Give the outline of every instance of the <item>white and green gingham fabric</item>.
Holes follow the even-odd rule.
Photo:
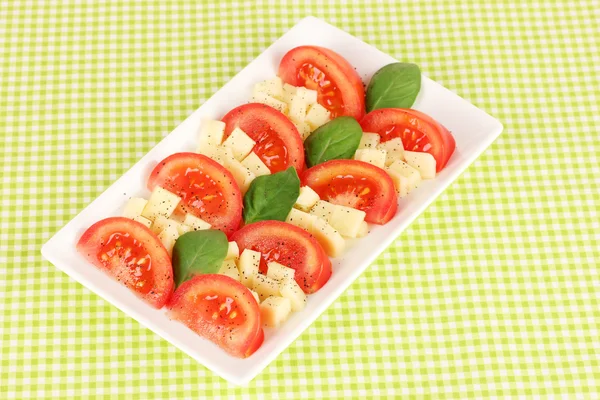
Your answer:
[[[2,158],[0,240],[0,399],[129,398],[321,398],[541,398],[600,399],[600,62],[600,6],[597,0],[547,1],[440,1],[357,4],[349,1],[233,2],[13,1],[0,2],[0,142]],[[506,128],[498,140],[290,347],[246,387],[232,386],[43,260],[39,249],[47,239],[281,34],[306,15],[318,16],[401,60],[419,63],[424,73],[499,119]]]

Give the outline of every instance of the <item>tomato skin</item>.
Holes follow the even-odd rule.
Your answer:
[[[187,170],[197,170],[209,176],[215,183],[213,189],[221,201],[210,210],[203,211],[192,204],[184,205],[185,199],[179,205],[178,212],[189,212],[211,224],[214,229],[219,229],[229,236],[239,227],[242,217],[242,194],[231,173],[217,162],[203,155],[194,153],[176,153],[159,162],[150,175],[148,182],[148,189],[153,190],[156,186],[160,186],[182,197],[187,197],[191,203],[195,198],[194,191],[200,189],[190,189],[191,185],[186,180],[180,181]]]
[[[342,99],[343,107],[339,111],[331,110],[329,106],[323,102],[323,93],[328,89],[316,87],[316,83],[308,88],[319,90],[319,103],[332,111],[332,118],[339,116],[350,116],[360,120],[365,114],[365,94],[364,85],[359,75],[349,62],[340,55],[329,49],[316,46],[299,46],[287,52],[280,62],[278,74],[284,82],[296,86],[307,86],[307,80],[301,77],[299,73],[303,66],[309,64],[323,72],[330,82],[337,88]]]
[[[239,282],[227,276],[216,274],[205,274],[195,276],[182,284],[175,292],[168,304],[170,317],[181,322],[198,334],[218,345],[233,356],[245,358],[251,355],[261,346],[264,339],[260,311],[258,304],[249,290]],[[236,315],[232,317],[234,310]]]
[[[238,245],[240,252],[247,248],[252,250],[259,251],[263,257],[261,261],[261,272],[266,273],[266,261],[276,261],[295,270],[295,280],[305,293],[313,293],[320,289],[329,279],[332,273],[331,262],[322,247],[312,236],[302,229],[285,222],[269,220],[253,223],[245,226],[232,235],[231,240],[235,241]]]
[[[363,210],[366,214],[365,221],[377,224],[385,224],[394,216],[397,210],[397,194],[392,180],[385,170],[368,163],[356,160],[339,159],[324,162],[306,170],[301,178],[302,185],[309,186],[318,193],[321,199],[337,204],[344,205]]]
[[[379,133],[383,142],[394,137],[401,137],[406,151],[424,151],[430,153],[436,160],[436,172],[442,171],[455,150],[455,139],[448,130],[429,116],[419,111],[411,109],[387,108],[370,111],[360,122],[364,132]],[[417,139],[411,143],[416,134]]]
[[[303,141],[296,127],[284,114],[269,106],[257,103],[249,103],[235,108],[228,112],[221,120],[226,123],[225,134],[226,139],[237,126],[257,142],[253,150],[273,173],[282,171],[294,165],[299,175],[304,168],[304,150]],[[265,145],[270,146],[275,143],[277,155],[273,157],[269,157],[264,149]],[[276,165],[271,165],[273,158],[279,159]],[[282,145],[286,149],[279,149]]]
[[[125,217],[110,217],[97,222],[85,231],[76,245],[78,252],[88,261],[100,269],[112,276],[137,294],[141,298],[155,308],[159,309],[163,307],[173,292],[174,284],[171,258],[161,242],[151,230],[142,224]],[[141,251],[147,252],[150,262],[150,276],[152,283],[151,288],[145,288],[142,293],[135,285],[134,271],[131,267],[123,264],[127,260],[121,255],[116,259],[111,258],[109,262],[102,262],[99,254],[105,254],[103,247],[112,235],[127,233],[139,246]]]

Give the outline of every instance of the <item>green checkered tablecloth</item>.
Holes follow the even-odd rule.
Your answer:
[[[600,5],[597,0],[460,2],[448,0],[361,5],[344,2],[222,2],[207,4],[200,1],[165,3],[106,1],[3,1],[0,5],[0,118],[2,159],[0,241],[0,399],[109,397],[120,398],[347,398],[600,398],[600,105]],[[318,16],[401,60],[419,63],[424,73],[496,117],[506,126],[503,135],[292,345],[246,387],[233,387],[42,259],[39,249],[47,239],[280,35],[306,15]]]

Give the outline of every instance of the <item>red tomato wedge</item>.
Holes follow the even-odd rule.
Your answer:
[[[411,109],[402,109],[389,108],[374,110],[366,115],[360,122],[364,132],[379,133],[382,142],[398,137],[402,140],[405,150],[430,153],[435,159],[437,172],[441,171],[447,163],[455,149],[455,140],[451,133],[443,126],[424,113]]]
[[[257,103],[251,103],[237,107],[225,115],[222,120],[226,124],[225,133],[226,139],[237,126],[256,142],[253,151],[273,173],[285,170],[290,166],[294,166],[300,175],[304,167],[304,152],[303,141],[296,127],[284,114],[269,106]]]
[[[150,175],[148,182],[148,189],[153,190],[157,185],[180,196],[182,200],[177,211],[181,213],[190,213],[210,223],[214,229],[220,229],[229,236],[239,227],[242,217],[242,195],[231,173],[218,163],[203,155],[194,153],[176,153],[159,162]]]
[[[332,273],[331,262],[318,242],[307,232],[293,225],[279,221],[261,221],[244,226],[230,238],[238,244],[240,251],[247,249],[259,251],[262,256],[260,267],[260,273],[267,274],[267,262],[275,261],[295,270],[295,280],[305,293],[313,293],[322,287],[329,279]]]
[[[254,353],[261,345],[264,339],[259,306],[250,291],[239,282],[225,275],[213,274],[207,274],[196,276],[182,284],[174,293],[168,305],[170,317],[183,323],[195,332],[218,345],[233,356],[244,358]]]
[[[158,309],[164,306],[172,293],[174,285],[171,258],[159,239],[145,226],[128,218],[120,217],[112,217],[99,221],[88,228],[77,243],[77,251],[90,262],[100,269],[108,273],[134,292],[149,304]]]
[[[366,215],[365,221],[377,224],[385,224],[395,215],[397,208],[397,194],[392,179],[383,169],[362,161],[342,159],[324,162],[306,170],[301,177],[302,185],[307,185],[317,192],[321,199],[336,204],[346,206],[365,211]]]
[[[278,74],[284,82],[296,86],[303,86],[318,92],[318,102],[330,111],[332,119],[339,116],[350,116],[360,120],[365,114],[365,93],[363,83],[355,69],[341,56],[333,51],[325,48],[314,46],[299,46],[286,53],[280,62]]]

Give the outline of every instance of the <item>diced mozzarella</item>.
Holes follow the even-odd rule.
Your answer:
[[[326,123],[330,120],[330,113],[328,110],[318,103],[315,103],[310,106],[306,115],[305,121],[309,124],[312,130],[316,129]]]
[[[307,112],[307,105],[304,100],[300,98],[297,93],[289,104],[289,110],[288,115],[292,122],[297,123],[301,123],[305,120]]]
[[[226,260],[231,259],[235,259],[239,258],[239,248],[236,242],[232,241],[233,242],[229,242],[227,254],[225,258]]]
[[[318,95],[317,91],[305,88],[306,87],[297,87],[296,90],[296,95],[306,106],[311,105],[315,103],[317,103],[317,99]]]
[[[192,228],[194,230],[206,230],[211,228],[211,224],[192,214],[188,213],[187,213],[184,219],[183,224],[188,226]]]
[[[277,262],[269,262],[268,264],[267,277],[271,278],[278,281],[281,281],[288,278],[292,278],[293,280],[295,274],[295,270]]]
[[[162,243],[170,255],[172,255],[172,251],[176,241],[179,236],[179,234],[176,228],[172,226],[167,226],[167,228],[162,231],[158,234],[158,238]]]
[[[376,133],[364,132],[363,132],[360,143],[359,144],[358,149],[376,149],[380,142],[380,135]]]
[[[256,302],[260,304],[260,298],[258,294],[259,293],[257,293],[253,290],[252,289],[248,289],[251,293],[255,299],[256,301]]]
[[[359,210],[345,206],[335,205],[334,209],[329,221],[332,227],[338,231],[341,235],[352,238],[357,237],[366,214],[364,211]]]
[[[275,76],[275,78],[261,82],[255,84],[254,88],[254,92],[256,93],[260,92],[264,93],[269,96],[273,97],[277,99],[281,99],[283,91],[283,84],[281,78]]]
[[[288,104],[291,103],[291,102],[293,98],[296,93],[297,89],[296,87],[286,83],[283,86],[282,95],[280,99],[284,102]]]
[[[323,219],[329,223],[330,221],[336,206],[333,204],[323,200],[318,200],[312,208],[310,209],[309,213]]]
[[[252,288],[254,284],[255,278],[258,274],[261,256],[260,252],[252,251],[254,250],[245,249],[240,256],[238,261],[238,265],[240,272],[240,280],[242,284],[249,288]]]
[[[388,167],[386,167],[386,170],[394,182],[395,187],[398,193],[399,197],[404,197],[414,189],[416,188],[421,180],[420,172],[401,160],[397,160]]]
[[[132,218],[133,220],[143,224],[144,225],[149,228],[151,227],[152,223],[152,221],[140,215],[137,216]]]
[[[273,108],[281,112],[282,113],[286,114],[288,110],[288,104],[275,98],[270,96],[265,93],[261,92],[256,92],[256,90],[253,94],[251,101],[257,103],[264,104]]]
[[[234,260],[225,260],[222,264],[222,265],[218,272],[220,274],[228,276],[237,281],[240,281],[240,273],[237,266],[236,265]]]
[[[202,120],[198,133],[199,137],[198,143],[199,143],[198,149],[202,149],[206,146],[218,146],[222,143],[224,135],[225,127],[225,123],[221,121],[215,120]]]
[[[224,166],[230,159],[234,159],[234,155],[233,150],[229,147],[209,145],[205,145],[198,148],[197,152],[210,158],[215,161]]]
[[[387,166],[391,165],[394,161],[399,160],[404,160],[404,149],[403,144],[400,138],[394,138],[385,142],[378,144],[376,149],[385,150],[386,152],[386,156],[385,165]]]
[[[294,312],[302,310],[306,304],[306,295],[297,283],[293,278],[289,278],[281,281],[279,290],[282,297],[289,299],[291,303],[291,308]]]
[[[308,211],[320,200],[319,196],[313,189],[308,186],[304,186],[300,188],[300,193],[294,205],[294,207],[303,211]]]
[[[361,238],[367,235],[368,233],[368,228],[369,230],[368,223],[365,221],[363,221],[360,226],[359,230],[356,237],[359,238]]]
[[[376,166],[380,168],[384,168],[385,164],[386,156],[386,150],[374,149],[361,149],[357,150],[353,159],[366,162]]]
[[[405,197],[413,188],[411,185],[410,179],[395,169],[391,169],[390,167],[386,167],[385,169],[388,174],[391,178],[393,182],[399,198]]]
[[[180,236],[193,230],[194,229],[190,226],[186,225],[182,223],[180,223],[177,225],[177,229]]]
[[[155,219],[152,225],[151,230],[155,233],[159,234],[158,233],[164,230],[168,227],[172,227],[174,228],[179,232],[177,228],[180,224],[180,223],[174,220],[167,218],[163,216],[159,215]]]
[[[227,162],[225,166],[233,176],[235,180],[243,194],[247,191],[251,183],[256,177],[256,175],[245,167],[236,159],[232,159]]]
[[[237,127],[231,132],[231,133],[227,139],[223,142],[223,146],[231,149],[235,158],[236,159],[241,161],[251,152],[256,143],[253,139],[248,136],[244,131]]]
[[[404,157],[407,164],[418,170],[420,174],[422,179],[431,179],[435,178],[436,172],[436,161],[434,157],[429,153],[425,152],[420,152],[404,151]]]
[[[257,176],[268,175],[271,173],[270,170],[256,154],[256,153],[252,152],[240,163],[245,167]]]
[[[311,129],[309,125],[305,122],[299,122],[301,123],[296,123],[294,124],[296,127],[303,141],[304,141],[309,137],[311,133]]]
[[[279,296],[279,283],[278,281],[267,276],[262,274],[257,274],[254,278],[254,283],[251,289],[258,293],[259,297],[262,301],[271,296]]]
[[[291,301],[287,298],[271,296],[265,300],[260,304],[261,319],[264,324],[269,327],[277,327],[286,320],[291,312]]]
[[[141,215],[154,222],[157,216],[161,215],[167,218],[171,216],[174,211],[181,200],[181,198],[175,194],[159,186],[156,186],[143,210]]]
[[[124,217],[133,219],[138,216],[141,216],[142,212],[144,208],[148,202],[148,200],[141,198],[130,198],[124,208],[122,215]]]
[[[336,257],[342,254],[345,246],[345,241],[341,235],[330,225],[324,220],[316,216],[296,209],[292,209],[285,221],[301,228],[313,235],[329,256]]]

